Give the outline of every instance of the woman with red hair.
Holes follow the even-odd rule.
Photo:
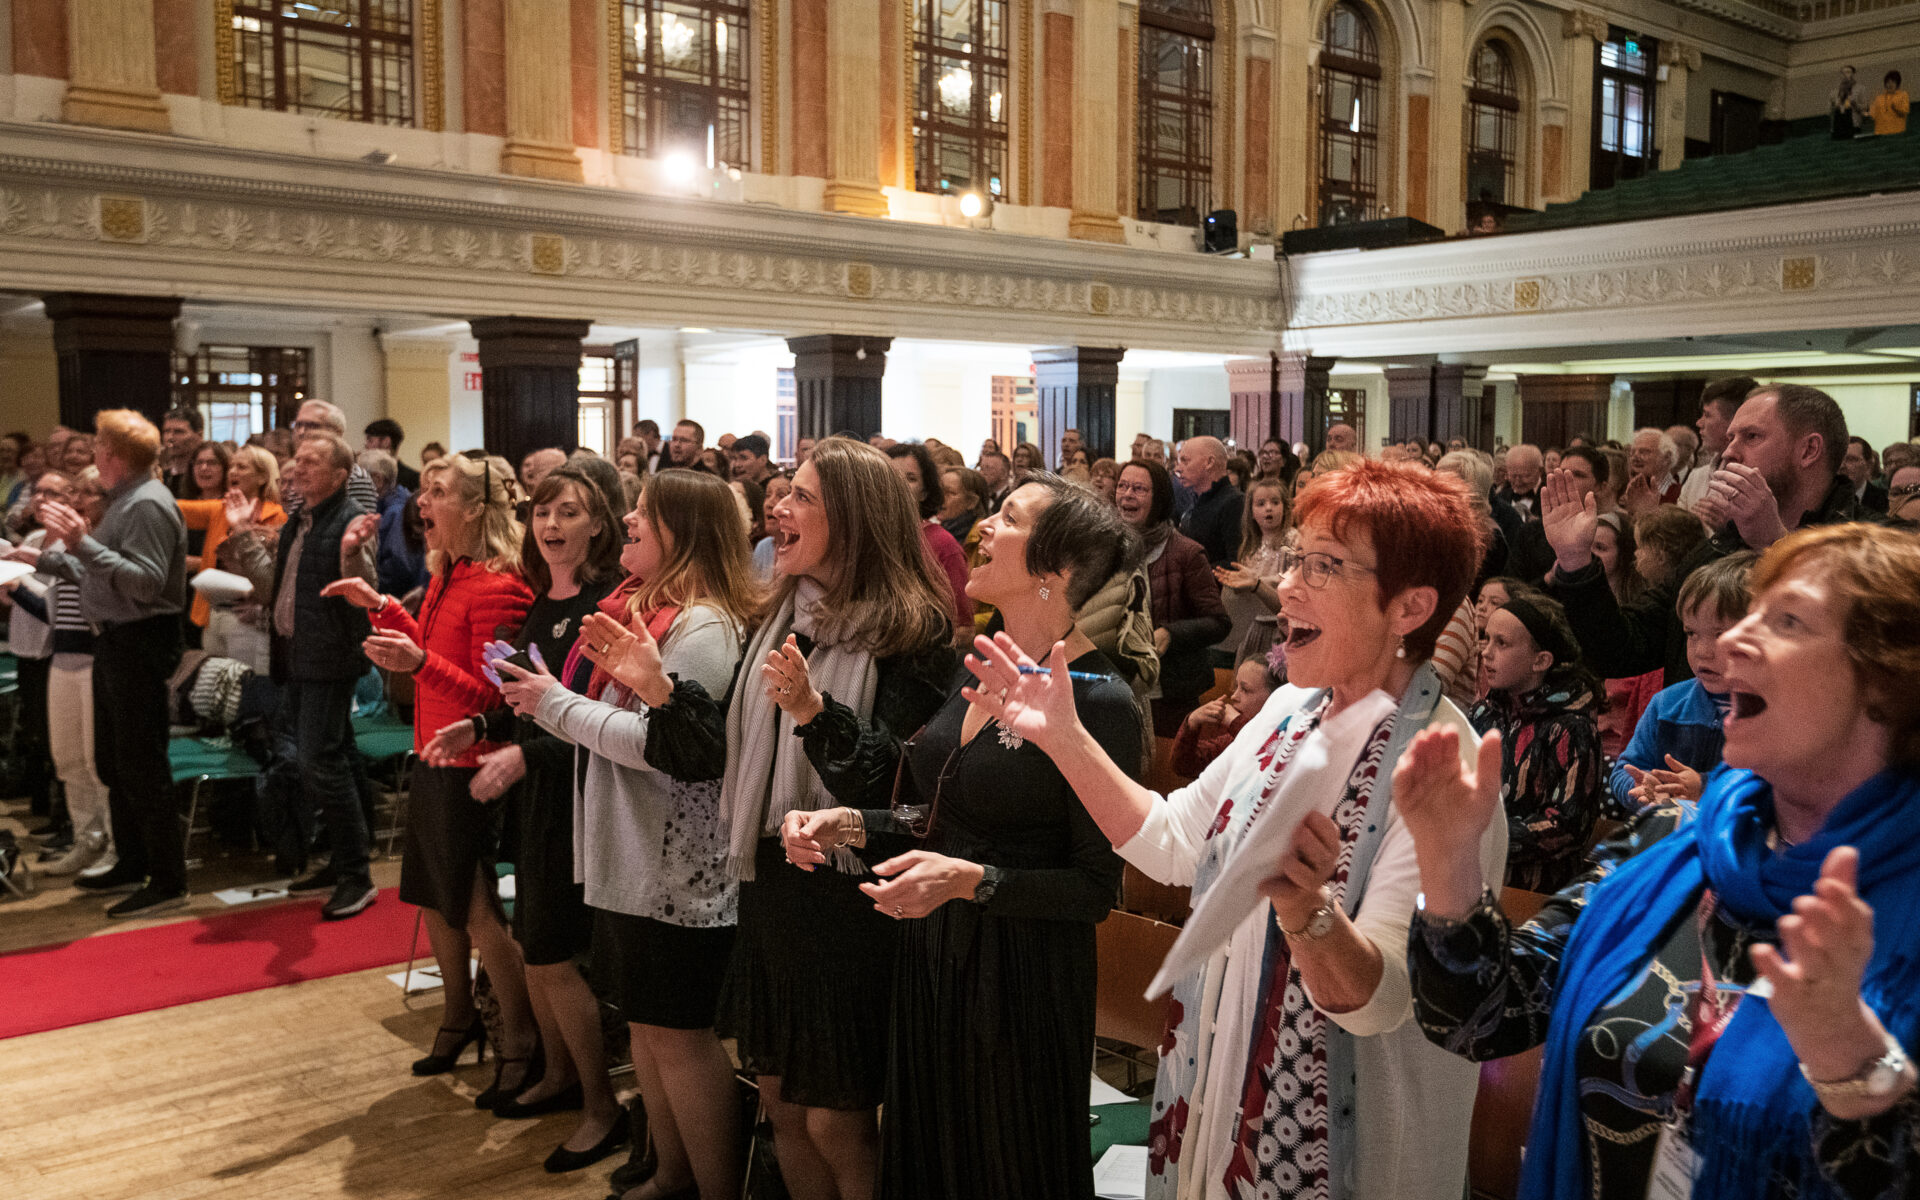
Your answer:
[[[1264,898],[1198,968],[1176,983],[1156,1082],[1147,1195],[1155,1200],[1270,1194],[1340,1200],[1358,1196],[1454,1200],[1462,1193],[1477,1072],[1428,1046],[1412,1016],[1405,945],[1419,887],[1414,846],[1393,805],[1392,767],[1418,731],[1451,729],[1469,758],[1478,744],[1465,717],[1444,695],[1429,658],[1480,564],[1482,535],[1461,481],[1420,468],[1362,460],[1317,477],[1298,500],[1299,544],[1287,549],[1277,589],[1290,678],[1195,782],[1164,797],[1144,788],[1102,752],[1077,718],[1062,649],[1054,647],[1050,673],[1037,673],[1011,642],[979,640],[968,664],[980,681],[968,697],[1053,759],[1118,853],[1157,881],[1193,886],[1196,906],[1273,823],[1291,827],[1260,888]],[[1488,819],[1477,845],[1489,873],[1504,867],[1506,824]]]

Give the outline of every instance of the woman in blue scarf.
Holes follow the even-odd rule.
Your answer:
[[[1457,832],[1498,804],[1498,747],[1483,741],[1475,774],[1462,770],[1451,734],[1423,734],[1396,770],[1396,798],[1415,839],[1425,895],[1408,940],[1416,1012],[1430,1040],[1472,1060],[1508,1056],[1544,1042],[1546,1049],[1520,1192],[1525,1200],[1658,1196],[1734,1197],[1901,1196],[1920,1188],[1920,1100],[1908,1051],[1920,1036],[1920,688],[1920,543],[1902,531],[1848,524],[1800,531],[1775,544],[1753,572],[1753,610],[1722,638],[1734,706],[1726,722],[1726,757],[1690,818],[1671,809],[1650,813],[1532,921],[1512,928],[1485,883],[1472,845]]]

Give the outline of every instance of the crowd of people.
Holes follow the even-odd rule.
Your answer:
[[[1506,450],[1406,439],[1365,453],[1352,426],[1333,424],[1319,447],[1137,438],[1123,463],[1064,433],[1051,468],[1040,446],[984,444],[973,460],[934,440],[803,438],[785,469],[765,437],[643,422],[610,455],[423,450],[417,473],[399,463],[400,426],[377,420],[354,451],[340,409],[319,400],[240,447],[203,441],[199,413],[101,412],[92,431],[0,438],[8,556],[36,569],[12,587],[9,635],[48,770],[41,869],[116,900],[109,917],[153,916],[186,903],[185,845],[165,758],[187,655],[196,716],[257,707],[269,732],[257,836],[331,920],[374,904],[364,783],[350,718],[370,698],[410,713],[416,742],[398,896],[420,907],[446,989],[442,1027],[414,1073],[439,1075],[492,1046],[496,1073],[475,1102],[503,1119],[579,1111],[546,1168],[574,1172],[632,1148],[611,1182],[625,1200],[740,1194],[738,1067],[756,1080],[786,1188],[798,1199],[1093,1196],[1086,1114],[1098,978],[1094,930],[1115,904],[1124,867],[1230,904],[1250,858],[1259,899],[1174,987],[1152,1103],[1147,1194],[1157,1198],[1461,1196],[1480,1061],[1546,1047],[1523,1183],[1527,1197],[1915,1195],[1920,1111],[1909,1053],[1920,1026],[1920,452],[1850,438],[1839,405],[1815,388],[1734,378],[1708,385],[1696,426]],[[640,1106],[624,1109],[609,1084],[601,1001],[627,1021]],[[1544,908],[1519,922],[1502,901],[1528,892]],[[515,865],[511,916],[495,883],[498,862]],[[492,998],[487,1019],[468,965],[476,951]]]

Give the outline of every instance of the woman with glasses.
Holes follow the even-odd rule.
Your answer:
[[[921,728],[944,702],[956,667],[950,587],[924,549],[918,510],[882,452],[847,437],[820,440],[794,476],[792,490],[774,512],[775,579],[725,704],[685,677],[672,682],[670,703],[652,709],[648,761],[675,778],[723,778],[718,812],[729,876],[740,881],[738,930],[719,1018],[720,1034],[735,1038],[743,1068],[755,1076],[772,1123],[782,1177],[795,1200],[867,1200],[873,1193],[880,1149],[876,1110],[884,1093],[895,922],[859,889],[867,867],[844,846],[820,870],[804,871],[787,861],[779,839],[786,814],[845,804],[862,809],[886,808],[904,738]],[[877,832],[866,853],[878,862],[911,848],[905,837]],[[622,678],[639,693],[652,695],[660,680]]]
[[[1920,523],[1920,465],[1900,466],[1890,474],[1888,490],[1889,503],[1888,514],[1891,519],[1911,525]]]
[[[1410,838],[1394,806],[1392,765],[1420,729],[1448,728],[1470,749],[1476,740],[1463,714],[1445,699],[1429,659],[1438,635],[1465,595],[1480,557],[1480,534],[1461,482],[1420,468],[1365,460],[1315,480],[1298,502],[1299,549],[1289,548],[1279,587],[1290,678],[1195,783],[1164,797],[1139,786],[1087,732],[1056,650],[1051,674],[1033,674],[1025,649],[1001,641],[967,663],[980,680],[969,696],[1003,727],[1049,755],[1120,856],[1160,882],[1193,885],[1197,908],[1244,848],[1271,837],[1283,850],[1262,871],[1262,899],[1200,967],[1175,984],[1154,1099],[1147,1195],[1158,1200],[1252,1196],[1456,1200],[1462,1194],[1477,1073],[1427,1045],[1410,1017],[1405,937],[1420,884]],[[1462,837],[1492,874],[1504,866],[1506,824],[1488,819]]]
[[[968,698],[965,671],[956,671],[945,703],[906,748],[893,809],[836,808],[788,815],[783,835],[788,862],[816,871],[843,847],[862,848],[878,833],[912,833],[920,847],[875,863],[876,881],[861,885],[877,910],[903,923],[893,982],[892,1046],[886,1091],[881,1193],[890,1197],[1092,1198],[1092,1163],[1085,1121],[1097,982],[1094,926],[1111,911],[1122,864],[1052,762]],[[1073,676],[1072,703],[1100,749],[1118,762],[1139,763],[1142,733],[1130,689],[1075,623],[1078,610],[1105,580],[1129,566],[1137,545],[1109,506],[1057,476],[1037,475],[1015,490],[981,529],[982,561],[969,576],[969,594],[995,604],[1004,622],[1003,643]]]
[[[418,619],[360,578],[342,578],[321,590],[367,610],[375,631],[364,643],[368,659],[384,670],[414,677],[415,749],[423,757],[436,733],[448,725],[500,705],[499,691],[484,675],[483,651],[489,642],[518,633],[534,597],[521,572],[522,529],[516,518],[513,468],[501,458],[454,455],[436,460],[423,469],[419,505],[432,575]],[[468,983],[472,949],[477,942],[503,1021],[495,1080],[475,1101],[482,1109],[518,1094],[531,1080],[535,1032],[521,953],[509,930],[496,885],[494,866],[502,825],[503,807],[474,799],[470,789],[483,757],[504,747],[484,740],[435,765],[423,761],[412,773],[399,897],[421,907],[444,987],[445,1007],[432,1052],[412,1065],[418,1076],[451,1071],[465,1045],[487,1039]]]
[[[1215,681],[1208,648],[1231,632],[1232,622],[1223,601],[1220,586],[1199,543],[1176,531],[1172,520],[1173,490],[1171,475],[1158,460],[1149,458],[1129,462],[1121,468],[1115,494],[1118,513],[1144,542],[1155,650],[1160,656],[1158,691],[1151,707],[1156,734],[1171,738]]]

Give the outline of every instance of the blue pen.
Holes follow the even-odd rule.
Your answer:
[[[1103,682],[1113,680],[1118,677],[1109,674],[1074,671],[1067,671],[1070,680],[1084,682]],[[1051,668],[1036,666],[1023,665],[1018,668],[1019,673],[1023,675],[1051,675]]]

